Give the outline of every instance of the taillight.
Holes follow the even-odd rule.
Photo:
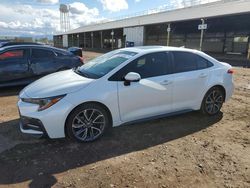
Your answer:
[[[234,70],[232,69],[230,69],[226,72],[229,74],[233,74],[234,72]]]
[[[84,58],[80,56],[78,56],[82,63],[83,65],[84,63]]]

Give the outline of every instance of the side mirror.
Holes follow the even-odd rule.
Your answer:
[[[141,78],[140,74],[134,72],[130,72],[125,76],[124,80],[125,79],[124,85],[126,86],[130,85],[131,82],[137,82],[141,80]]]

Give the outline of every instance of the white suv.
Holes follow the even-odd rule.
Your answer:
[[[22,132],[39,136],[46,135],[52,138],[58,138],[67,136],[78,141],[83,142],[93,141],[101,136],[108,127],[115,127],[125,123],[133,122],[140,120],[195,110],[200,110],[207,115],[214,115],[219,112],[224,102],[228,100],[232,95],[234,88],[232,78],[233,71],[231,66],[225,63],[220,62],[202,52],[183,48],[166,47],[156,46],[128,48],[116,50],[101,56],[75,69],[59,72],[46,76],[26,87],[20,94],[18,104],[20,115],[20,127]]]

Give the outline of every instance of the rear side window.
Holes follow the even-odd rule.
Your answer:
[[[135,72],[139,74],[140,74],[141,78],[145,78],[154,77],[160,76],[168,74],[172,72],[171,67],[171,62],[169,58],[168,52],[155,52],[157,53],[153,53],[142,56],[131,62],[116,73],[108,80],[113,81],[122,81],[126,74],[130,72]]]
[[[18,58],[24,58],[25,54],[25,50],[9,50],[11,51],[4,52],[1,54],[0,55],[0,60],[4,60]]]
[[[55,51],[56,55],[59,57],[72,56],[73,56],[75,55],[69,52],[60,52],[62,51],[58,52],[60,51]]]
[[[198,70],[203,69],[205,69],[213,66],[213,64],[204,58],[198,55],[196,55],[197,57],[197,68]]]
[[[186,72],[191,71],[204,69],[212,66],[213,64],[204,58],[200,56],[190,52],[172,52],[173,54],[174,61],[174,65],[175,73]]]
[[[54,52],[49,50],[39,49],[32,49],[32,56],[30,57],[35,58],[50,58],[55,56]]]

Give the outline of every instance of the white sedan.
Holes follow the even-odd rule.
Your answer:
[[[204,53],[199,51],[181,48],[154,46],[147,46],[143,47],[128,48],[116,50],[96,58],[84,65],[75,69],[55,73],[44,77],[36,81],[22,90],[19,97],[18,106],[20,114],[20,128],[22,132],[34,135],[41,136],[45,135],[51,138],[59,138],[67,136],[75,140],[82,142],[88,142],[98,139],[105,131],[109,127],[115,127],[127,123],[165,116],[171,114],[181,113],[193,110],[199,110],[206,115],[216,115],[220,110],[224,102],[228,100],[232,95],[234,88],[232,76],[233,72],[232,67],[225,63],[220,62]]]

